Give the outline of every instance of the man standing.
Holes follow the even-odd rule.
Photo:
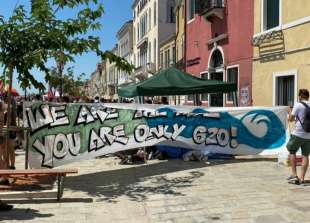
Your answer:
[[[309,91],[306,89],[299,89],[299,102],[294,105],[293,109],[289,115],[289,122],[295,121],[295,128],[292,133],[289,141],[287,145],[287,148],[290,154],[290,161],[292,173],[290,177],[287,180],[291,183],[300,184],[304,184],[304,180],[309,163],[310,143],[310,134],[307,124],[310,120],[307,120],[309,111],[308,107]],[[296,153],[299,149],[301,147],[302,155],[302,161],[301,174],[299,179],[298,177],[296,167]]]

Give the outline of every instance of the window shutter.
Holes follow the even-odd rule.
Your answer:
[[[278,26],[279,24],[279,0],[267,0],[267,29],[270,29]]]
[[[199,14],[203,12],[204,6],[204,4],[208,1],[204,0],[195,0],[195,13]]]

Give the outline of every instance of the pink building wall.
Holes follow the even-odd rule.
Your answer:
[[[227,67],[237,65],[239,66],[239,78],[238,97],[240,106],[245,105],[241,103],[241,93],[240,89],[248,87],[249,98],[248,105],[252,105],[252,91],[251,87],[252,81],[252,61],[253,55],[252,40],[254,29],[254,5],[253,0],[225,0],[224,19],[214,18],[212,23],[206,20],[200,15],[196,14],[194,20],[187,22],[186,31],[186,59],[187,63],[186,67],[186,71],[199,77],[202,72],[208,71],[208,65],[210,54],[214,48],[214,45],[209,45],[208,41],[215,37],[216,32],[218,35],[227,34],[229,37],[218,42],[217,47],[223,51],[224,57],[224,80],[227,80]],[[199,63],[189,66],[188,62],[196,58],[200,58]],[[231,103],[225,103],[225,99],[223,103],[227,106],[231,106]]]

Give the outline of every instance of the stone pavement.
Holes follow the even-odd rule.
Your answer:
[[[152,161],[144,165],[118,165],[118,160],[111,158],[89,160],[69,165],[66,167],[78,167],[79,171],[78,175],[66,178],[64,197],[61,203],[54,200],[23,200],[14,202],[15,208],[12,212],[0,213],[0,222],[59,222],[63,223],[70,222],[101,222],[140,223],[144,222],[155,223],[159,222],[166,223],[203,223],[207,222],[214,223],[230,222],[243,223],[293,223],[310,222],[310,187],[291,185],[285,182],[288,172],[288,167],[278,166],[275,159],[265,158],[241,157],[234,161],[213,161],[209,163],[197,162],[184,162],[179,160],[159,161]],[[22,169],[23,156],[18,156],[18,161]]]

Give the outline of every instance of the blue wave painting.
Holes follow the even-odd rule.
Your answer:
[[[226,129],[228,132],[233,127],[237,129],[237,134],[236,139],[239,144],[243,144],[253,148],[254,149],[275,149],[281,147],[286,141],[286,130],[278,116],[273,111],[260,109],[251,111],[247,113],[239,119],[226,112],[219,112],[220,118],[203,117],[203,115],[191,116],[184,115],[176,116],[176,112],[173,108],[166,107],[158,109],[159,112],[167,112],[167,117],[145,118],[150,127],[155,127],[159,125],[169,125],[169,130],[172,130],[172,126],[175,124],[181,125],[185,125],[186,127],[180,136],[187,138],[192,138],[194,129],[198,126],[204,126],[208,128],[219,128]],[[196,114],[203,114],[209,112],[201,108],[193,110],[191,113]]]

